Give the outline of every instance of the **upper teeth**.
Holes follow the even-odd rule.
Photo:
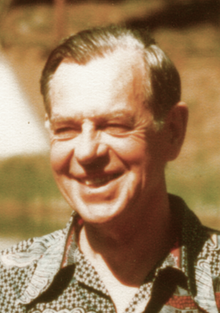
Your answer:
[[[106,176],[108,177],[98,178],[88,179],[84,180],[84,182],[87,186],[96,185],[100,185],[107,182],[107,181],[111,179],[111,177],[110,176]]]
[[[117,173],[118,174],[114,174],[108,175],[104,177],[98,177],[89,179],[87,178],[81,180],[81,182],[88,186],[99,186],[104,184],[113,179],[114,179],[121,175]]]

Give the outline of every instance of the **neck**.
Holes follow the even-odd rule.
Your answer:
[[[120,282],[125,285],[130,286],[137,287],[141,285],[149,272],[153,269],[155,265],[169,250],[172,242],[171,219],[167,194],[164,194],[163,197],[157,197],[145,203],[144,207],[134,210],[139,214],[133,215],[131,209],[131,214],[127,214],[126,217],[120,216],[109,222],[102,224],[89,224],[85,223],[80,234],[79,244],[82,251],[96,268],[103,263],[115,277]]]

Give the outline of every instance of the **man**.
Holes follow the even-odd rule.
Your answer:
[[[167,195],[164,173],[166,163],[176,158],[183,143],[187,121],[187,107],[180,99],[180,81],[178,73],[173,64],[147,33],[114,26],[81,32],[63,41],[51,54],[42,74],[41,89],[44,99],[51,144],[51,162],[55,179],[62,193],[75,212],[65,230],[23,242],[1,254],[1,312],[69,313],[98,312],[164,312],[216,312],[220,309],[219,284],[219,237],[203,226],[180,198]]]

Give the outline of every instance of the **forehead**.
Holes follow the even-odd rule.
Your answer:
[[[117,105],[117,109],[120,109],[120,103],[123,107],[125,101],[130,104],[132,98],[143,97],[144,62],[140,55],[137,51],[125,51],[120,49],[103,58],[97,58],[84,65],[77,64],[70,60],[64,60],[59,66],[50,83],[50,93],[52,113],[56,114],[57,109],[62,102],[63,110],[74,105],[75,113],[79,108],[79,111],[83,109],[82,104],[91,116],[93,107],[97,112],[97,105],[99,105],[99,111],[105,110],[107,105],[112,107],[113,110],[116,103]]]

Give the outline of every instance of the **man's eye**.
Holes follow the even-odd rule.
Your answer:
[[[75,137],[76,137],[79,132],[79,130],[75,128],[69,127],[60,127],[62,128],[58,128],[54,130],[54,134],[57,139],[64,140],[71,139]]]
[[[104,131],[110,134],[111,135],[121,135],[131,130],[127,125],[121,124],[108,124],[104,127]]]

